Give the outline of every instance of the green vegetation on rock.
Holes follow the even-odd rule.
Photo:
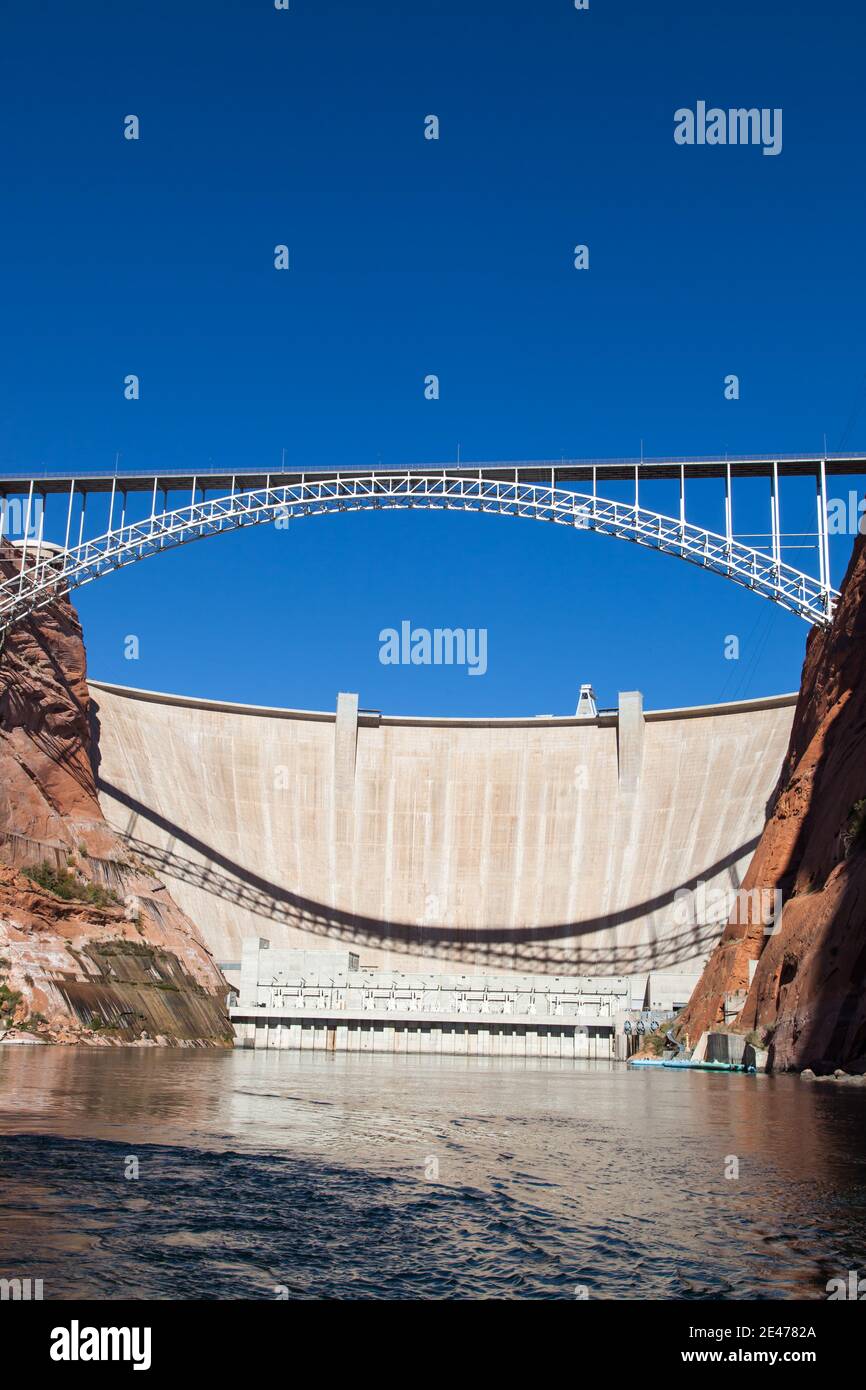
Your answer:
[[[39,887],[66,901],[79,901],[98,908],[114,907],[120,905],[120,899],[113,891],[92,883],[81,883],[72,872],[56,868],[46,861],[38,865],[24,867],[21,872]]]
[[[12,1016],[21,999],[21,993],[10,989],[3,981],[0,985],[0,1022],[7,1026],[11,1022]]]
[[[857,845],[866,841],[866,798],[862,798],[853,805],[848,815],[846,828],[843,834],[843,842],[845,858],[849,857]]]

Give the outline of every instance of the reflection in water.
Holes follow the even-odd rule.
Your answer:
[[[591,1298],[824,1297],[827,1279],[866,1266],[866,1095],[863,1090],[805,1083],[796,1078],[627,1071],[608,1064],[444,1058],[33,1047],[0,1047],[0,1173],[0,1277],[43,1278],[45,1297],[275,1298],[278,1285],[299,1297],[574,1297],[577,1286],[587,1286]],[[739,1179],[725,1178],[727,1157],[739,1159]],[[139,1178],[126,1178],[130,1157],[138,1159]]]

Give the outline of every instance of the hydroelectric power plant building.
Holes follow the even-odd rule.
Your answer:
[[[265,939],[244,944],[240,996],[231,1011],[239,1046],[280,1049],[392,1052],[474,1056],[505,1056],[609,1059],[615,1056],[616,1024],[630,1007],[629,980],[510,975],[500,976],[414,973],[358,969],[358,956],[349,952],[273,950]]]
[[[536,1049],[563,1055],[612,1055],[614,1018],[643,998],[651,975],[654,1004],[681,1004],[722,926],[689,906],[737,890],[761,830],[789,737],[795,695],[691,709],[644,712],[639,693],[622,694],[617,709],[565,717],[451,719],[395,717],[360,709],[356,695],[339,695],[335,713],[259,708],[90,683],[99,731],[101,800],[110,821],[195,922],[245,1007],[253,1005],[281,1031],[264,1035],[280,1046],[316,1046],[303,1033],[319,1008],[320,1046],[374,1046],[399,1024],[419,1031],[389,1044],[469,1051],[480,1046],[460,1029],[496,1026],[497,1048],[536,1050],[525,1031],[561,1040]],[[317,952],[317,969],[298,969],[299,952]],[[240,1014],[233,1011],[242,1040],[251,1041]]]

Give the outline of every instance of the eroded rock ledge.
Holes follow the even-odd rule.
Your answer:
[[[0,653],[0,1034],[53,1041],[109,1044],[231,1045],[232,1031],[224,1004],[228,986],[194,927],[159,880],[133,856],[103,818],[96,791],[85,652],[79,620],[65,596],[9,633]],[[0,570],[5,578],[17,571],[17,553],[8,544],[0,552]]]

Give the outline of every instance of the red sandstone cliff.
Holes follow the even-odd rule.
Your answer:
[[[157,878],[133,857],[102,817],[94,779],[85,655],[79,620],[65,597],[9,632],[0,650],[0,1031],[57,1041],[202,1043],[227,1045],[233,1036],[224,1005],[228,986],[197,933]],[[16,553],[7,546],[0,555],[0,573],[4,578],[18,571]]]
[[[866,537],[858,535],[831,628],[810,633],[789,748],[772,803],[770,816],[744,881],[744,889],[782,889],[785,908],[772,935],[765,937],[762,925],[729,922],[680,1021],[679,1030],[693,1045],[703,1030],[721,1021],[725,995],[749,991],[735,1026],[741,1031],[761,1030],[769,1041],[771,1065],[777,1069],[845,1067],[866,1070]],[[749,962],[759,962],[749,988]]]

